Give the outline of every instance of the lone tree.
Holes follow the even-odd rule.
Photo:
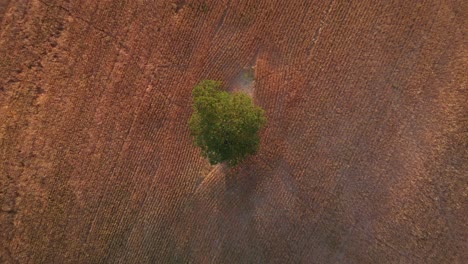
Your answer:
[[[247,94],[240,92],[236,92],[231,94],[221,89],[222,83],[218,81],[208,80],[204,80],[195,87],[192,94],[194,101],[194,111],[189,122],[191,133],[195,139],[195,144],[201,148],[203,156],[209,159],[211,164],[226,162],[231,166],[235,166],[249,155],[256,153],[260,140],[258,133],[261,128],[265,125],[266,121],[264,110],[254,104],[252,100]]]

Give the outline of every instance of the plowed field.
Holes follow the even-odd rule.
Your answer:
[[[113,0],[0,0],[0,263],[468,263],[468,73],[468,2],[463,0],[402,1],[282,0]],[[187,124],[191,111],[191,89],[202,79],[221,79],[229,90],[246,90],[267,113],[268,123],[261,135],[260,151],[234,170],[223,165],[211,167],[192,143]]]

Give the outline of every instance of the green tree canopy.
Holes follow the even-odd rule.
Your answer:
[[[266,121],[264,110],[254,104],[252,100],[247,94],[240,92],[236,92],[232,94],[222,90],[222,83],[218,81],[208,80],[204,80],[195,87],[192,94],[194,102],[194,111],[189,122],[191,133],[194,136],[195,144],[201,148],[203,156],[209,159],[211,164],[215,164],[225,162],[232,166],[236,165],[248,156],[253,154],[257,151],[260,140],[258,132],[265,125]]]

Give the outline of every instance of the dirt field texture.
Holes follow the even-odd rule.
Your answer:
[[[101,0],[0,0],[0,263],[468,263],[468,60],[467,37],[468,1],[461,0],[408,1],[334,0]],[[191,113],[191,89],[202,79],[221,79],[229,90],[246,90],[267,113],[268,125],[262,130],[260,151],[237,168],[209,165],[192,142],[187,123]]]

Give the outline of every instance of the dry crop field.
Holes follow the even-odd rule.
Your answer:
[[[468,259],[468,147],[467,34],[468,2],[463,0],[406,1],[282,0],[0,0],[0,263],[466,263]],[[187,123],[191,113],[191,89],[202,79],[221,79],[228,89],[246,89],[267,113],[268,125],[262,130],[260,151],[236,169],[209,165],[192,142]]]

